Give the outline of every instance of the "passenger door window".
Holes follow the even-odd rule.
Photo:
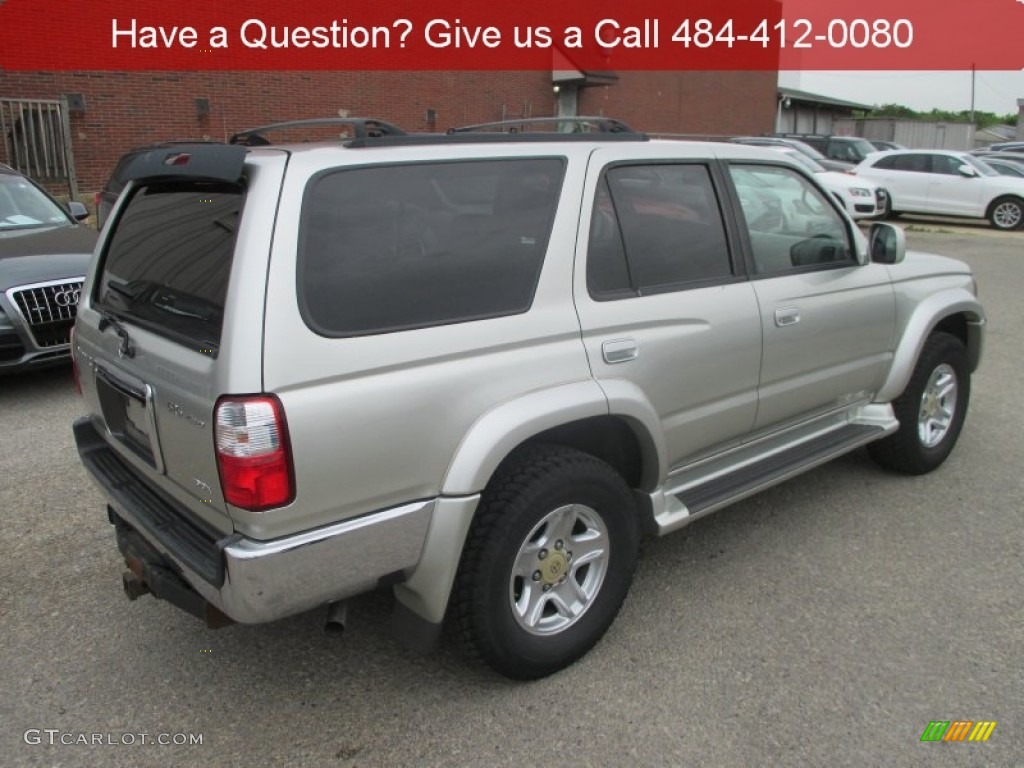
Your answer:
[[[773,274],[801,268],[843,265],[848,266],[855,262],[846,221],[821,191],[808,180],[792,169],[769,165],[731,165],[730,172],[738,194],[750,241],[754,272],[758,274]]]

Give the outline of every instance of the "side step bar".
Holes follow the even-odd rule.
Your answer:
[[[781,450],[767,451],[763,457],[742,463],[738,468],[722,473],[714,473],[704,482],[692,482],[679,489],[665,492],[665,510],[655,517],[660,535],[677,529],[700,517],[788,479],[891,433],[897,425],[847,423]]]

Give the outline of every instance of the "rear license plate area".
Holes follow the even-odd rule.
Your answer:
[[[152,466],[157,467],[154,448],[155,427],[152,411],[152,389],[142,382],[134,381],[101,367],[96,368],[96,389],[106,427],[112,436],[123,445]]]

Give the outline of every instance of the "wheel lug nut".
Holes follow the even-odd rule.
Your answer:
[[[543,591],[546,592],[550,591],[551,587],[551,585],[549,584],[545,584],[543,587]]]
[[[533,573],[532,578],[535,582],[540,580],[542,576],[541,572],[538,570]]]
[[[548,553],[548,549],[541,549],[539,553],[538,554],[538,559],[543,560],[547,557]]]
[[[563,547],[563,543],[561,540],[557,540],[555,544],[555,549],[560,551]]]

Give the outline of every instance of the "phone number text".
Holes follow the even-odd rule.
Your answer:
[[[743,30],[733,19],[715,20],[704,18],[688,19],[679,23],[670,39],[671,43],[687,48],[707,49],[721,47],[731,48],[741,45],[759,45],[763,48],[812,48],[818,46],[859,49],[911,48],[914,40],[913,24],[908,19],[833,19],[824,24],[801,18],[774,22],[764,19],[752,26],[745,22]],[[606,47],[642,48],[658,47],[660,21],[647,18],[642,26],[626,26],[610,18],[597,23],[595,34],[598,43]]]

